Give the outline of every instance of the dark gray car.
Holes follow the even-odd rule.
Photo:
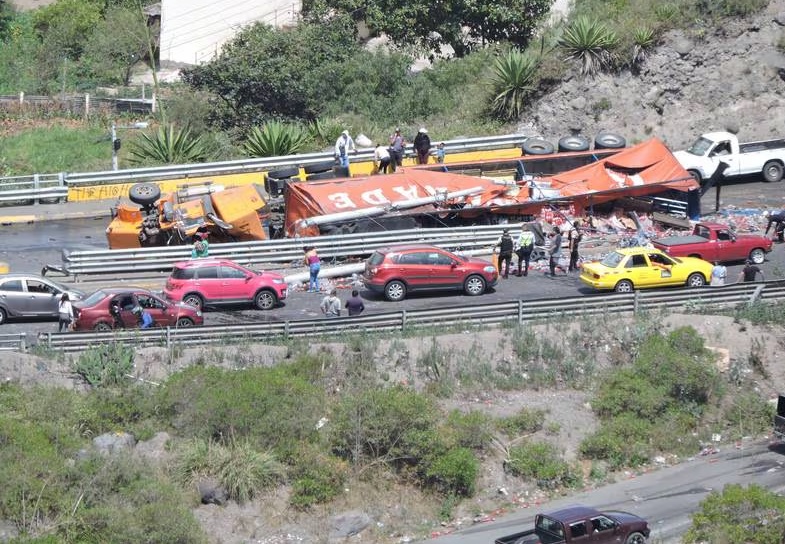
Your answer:
[[[81,292],[67,287],[42,276],[30,274],[6,274],[0,276],[0,324],[5,323],[8,318],[32,317],[39,318],[58,318],[58,302],[62,293],[67,292],[72,300],[79,300],[85,295]]]

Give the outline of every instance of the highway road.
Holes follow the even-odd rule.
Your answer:
[[[754,482],[776,492],[785,492],[785,448],[781,445],[758,441],[746,443],[712,455],[699,456],[676,465],[630,476],[617,482],[600,488],[583,491],[569,497],[540,505],[529,504],[491,522],[479,523],[429,541],[440,544],[492,544],[496,538],[533,527],[534,516],[540,511],[554,509],[573,504],[586,504],[602,510],[612,509],[629,511],[647,519],[652,530],[650,542],[658,544],[676,544],[691,523],[690,515],[711,491],[720,490],[727,484],[735,483],[745,485]]]

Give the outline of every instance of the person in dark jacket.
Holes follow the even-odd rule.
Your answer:
[[[505,228],[501,236],[498,240],[495,246],[499,248],[498,263],[499,274],[504,278],[508,278],[514,245],[514,241],[509,233],[509,229]]]
[[[418,164],[427,164],[431,147],[431,142],[426,129],[421,127],[414,140],[414,147],[417,154]]]
[[[346,302],[344,307],[347,309],[349,317],[350,316],[360,315],[364,310],[364,304],[362,298],[360,298],[358,290],[353,290],[350,298]]]

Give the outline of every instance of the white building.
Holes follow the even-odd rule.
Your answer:
[[[243,27],[255,22],[262,22],[275,26],[287,26],[295,23],[300,11],[300,0],[161,0],[160,60],[192,64],[199,64],[209,61],[220,52],[221,46],[232,38]]]

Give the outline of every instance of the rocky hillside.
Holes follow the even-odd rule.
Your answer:
[[[732,21],[716,32],[698,37],[688,31],[674,31],[664,36],[659,46],[649,54],[637,75],[626,72],[589,78],[580,77],[576,72],[533,106],[528,117],[518,126],[521,133],[543,136],[555,143],[561,137],[577,132],[589,137],[603,130],[618,132],[634,143],[655,136],[661,138],[673,149],[679,149],[692,142],[698,134],[714,130],[736,129],[741,140],[767,139],[785,136],[785,55],[776,47],[781,39],[785,44],[785,0],[773,0],[765,11],[753,17]]]

